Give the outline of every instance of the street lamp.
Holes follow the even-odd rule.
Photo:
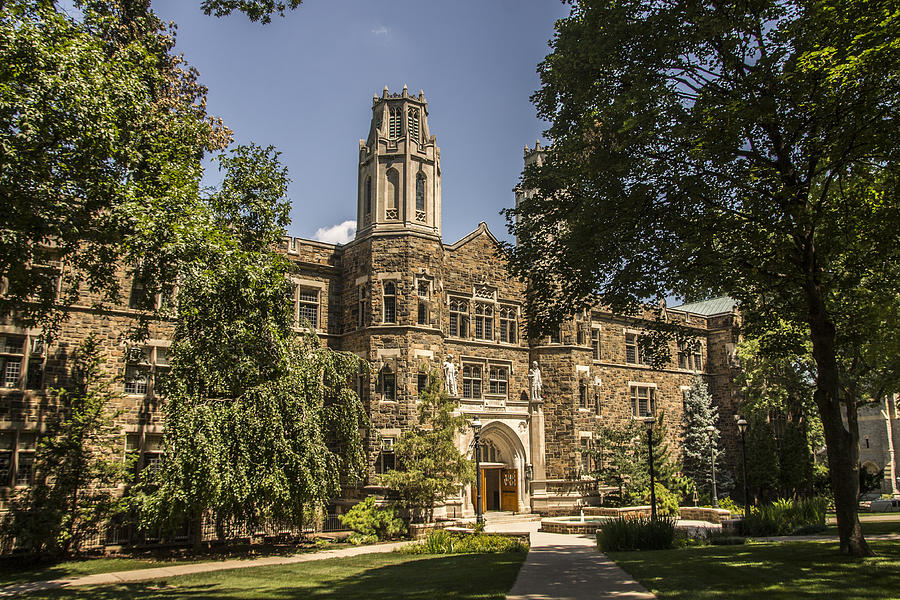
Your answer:
[[[483,524],[484,520],[482,512],[482,493],[481,484],[480,461],[480,432],[482,424],[478,416],[473,419],[471,426],[474,432],[474,449],[476,461],[476,524]]]
[[[650,482],[651,502],[651,519],[656,522],[657,519],[657,511],[655,489],[655,479],[653,463],[653,429],[655,418],[651,416],[643,418],[648,433],[649,461]]]
[[[715,440],[716,428],[712,425],[710,425],[705,428],[709,435],[710,443],[711,466],[712,484],[712,506],[716,508],[719,506],[718,502],[716,485],[715,448]]]
[[[745,519],[749,519],[750,513],[750,504],[748,476],[746,453],[746,431],[748,426],[748,422],[743,417],[739,417],[737,421],[737,426],[741,436],[744,488],[745,515]]]

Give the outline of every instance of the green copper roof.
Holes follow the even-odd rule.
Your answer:
[[[670,310],[682,311],[704,316],[708,316],[730,312],[736,307],[736,302],[730,297],[725,296],[704,301],[685,304],[680,306],[670,307]]]

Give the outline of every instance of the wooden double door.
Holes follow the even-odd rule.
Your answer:
[[[482,488],[482,512],[491,511],[518,511],[518,470],[500,467],[482,467],[480,475]],[[476,485],[472,485],[471,493],[473,505],[476,504],[476,498],[477,490]]]

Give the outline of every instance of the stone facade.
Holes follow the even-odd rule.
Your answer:
[[[371,127],[367,139],[359,142],[357,239],[342,246],[295,238],[284,239],[280,250],[291,260],[296,326],[312,326],[328,347],[357,354],[372,365],[372,377],[361,381],[359,390],[372,422],[364,437],[370,463],[366,486],[377,487],[377,473],[393,466],[392,444],[417,417],[416,401],[423,370],[440,367],[450,355],[459,372],[460,408],[470,418],[480,418],[485,509],[544,512],[569,510],[585,494],[581,474],[590,468],[588,453],[599,425],[664,411],[669,425],[670,446],[678,450],[683,392],[697,375],[706,378],[722,415],[726,438],[734,447],[736,438],[727,431],[737,403],[731,356],[737,337],[738,317],[731,304],[701,304],[667,309],[666,318],[692,326],[701,348],[689,357],[670,347],[673,363],[660,370],[643,365],[636,342],[649,315],[625,316],[612,314],[600,305],[562,324],[559,334],[540,340],[527,340],[523,304],[526,286],[508,273],[500,245],[484,223],[456,243],[446,244],[441,237],[440,151],[429,129],[425,95],[412,96],[406,91],[373,98]],[[165,368],[170,323],[156,324],[140,358],[130,351],[125,336],[137,313],[124,298],[122,306],[100,313],[87,306],[75,307],[58,340],[48,350],[31,346],[36,334],[3,324],[4,389],[0,389],[0,481],[26,485],[28,461],[47,401],[42,389],[60,384],[66,373],[67,354],[89,333],[99,334],[112,360],[123,396],[121,422],[128,450],[140,451],[143,463],[157,458],[161,422],[152,384],[153,374]],[[447,515],[472,515],[475,507],[469,489],[447,501]],[[543,399],[530,398],[529,365],[536,360],[543,376]],[[525,152],[525,162],[542,160],[540,147]],[[460,435],[459,448],[471,448],[472,431]],[[123,272],[123,289],[131,289],[131,279]],[[6,367],[19,360],[20,372]],[[31,364],[43,374],[27,374]],[[348,497],[366,491],[348,489]]]

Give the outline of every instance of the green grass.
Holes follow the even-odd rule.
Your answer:
[[[209,553],[192,555],[187,551],[165,551],[149,552],[145,555],[133,557],[95,557],[52,563],[35,564],[13,557],[0,562],[0,587],[8,585],[28,582],[70,578],[103,573],[132,570],[136,570],[233,559],[277,555],[290,555],[327,549],[347,547],[347,544],[329,544],[323,547],[309,546],[274,547],[264,546],[259,547],[237,546]]]
[[[319,600],[379,600],[445,598],[459,600],[502,600],[512,585],[526,553],[455,555],[428,557],[384,553],[280,566],[255,567],[190,575],[134,584],[59,590],[26,596],[32,600],[66,598],[100,600],[146,599],[167,600],[272,599],[315,598]]]
[[[900,521],[862,521],[861,526],[864,535],[875,535],[900,533]],[[829,525],[823,533],[825,535],[838,536],[837,525]]]
[[[791,600],[806,598],[839,598],[843,600],[886,600],[896,598],[900,587],[900,544],[889,542],[873,542],[869,544],[878,556],[864,559],[853,559],[840,555],[836,542],[759,543],[737,546],[711,546],[649,552],[609,553],[610,557],[661,600],[760,600]]]

